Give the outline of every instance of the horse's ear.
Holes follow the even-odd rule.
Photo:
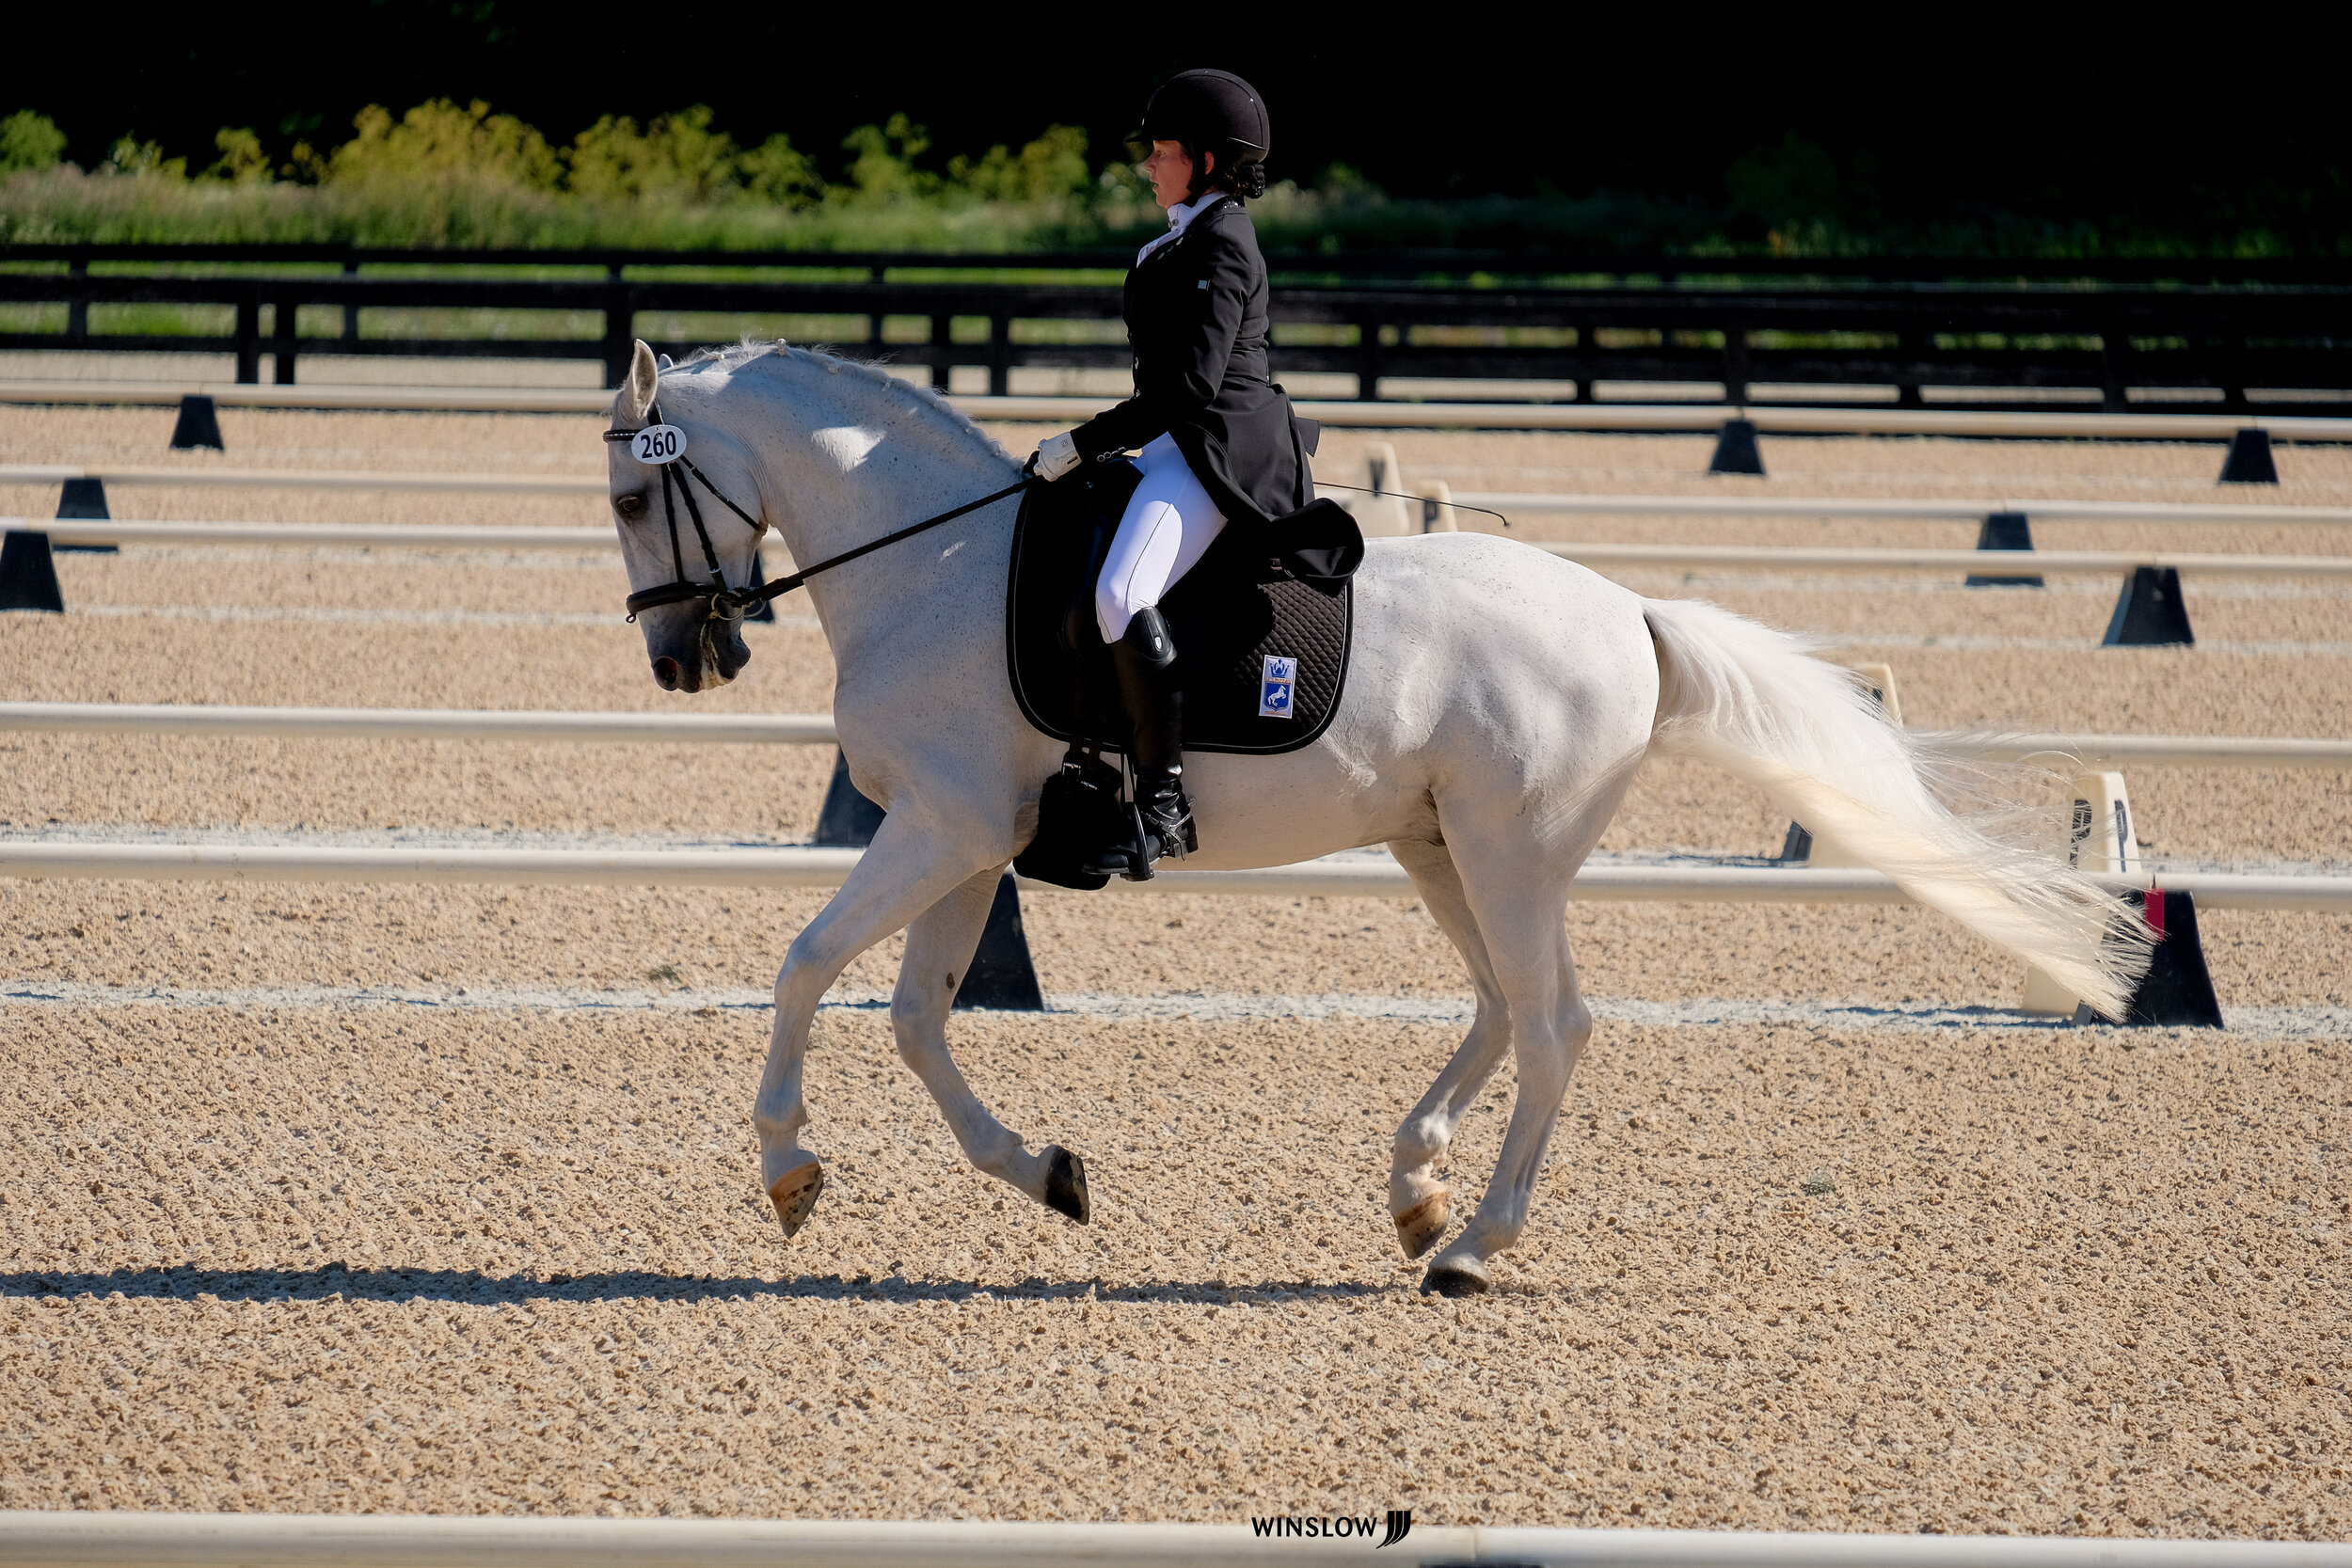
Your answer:
[[[615,413],[620,423],[633,426],[643,424],[658,395],[659,367],[653,352],[647,343],[640,340],[635,342],[628,372],[616,399]]]

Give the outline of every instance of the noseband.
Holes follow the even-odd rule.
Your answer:
[[[673,467],[682,467],[714,497],[753,529],[755,539],[764,538],[767,525],[754,517],[717,488],[691,460],[681,452],[658,466],[661,476],[663,503],[675,574],[672,582],[629,594],[626,601],[627,618],[631,623],[646,609],[703,599],[711,601],[707,619],[726,619],[745,612],[760,600],[728,589],[722,565],[687,477],[673,476]],[[684,562],[674,495],[682,497],[712,577],[707,584],[690,579]],[[636,429],[609,429],[602,437],[609,443],[628,441],[646,426]],[[649,408],[653,425],[666,424],[657,404]],[[756,585],[742,592],[756,593]]]
[[[673,476],[672,467],[680,467],[754,530],[755,539],[764,538],[768,527],[729,499],[682,451],[660,465],[664,508],[675,575],[671,582],[628,595],[628,621],[634,622],[642,610],[673,604],[707,599],[707,620],[731,620],[802,586],[813,577],[1021,492],[1034,480],[1026,468],[1021,479],[1002,489],[830,558],[772,582],[735,589],[728,588],[720,561],[687,478]],[[684,502],[711,574],[710,582],[696,582],[686,574],[673,490]],[[612,428],[602,434],[608,443],[628,441],[644,429],[665,423],[656,404],[647,409],[654,424],[631,429]]]

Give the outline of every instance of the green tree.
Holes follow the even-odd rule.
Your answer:
[[[697,105],[652,119],[642,133],[632,118],[605,116],[578,136],[568,154],[568,188],[577,195],[606,200],[663,198],[691,203],[709,202],[735,189],[739,162],[739,149],[728,135],[710,130],[713,113],[707,106]]]
[[[41,171],[56,166],[61,160],[68,139],[52,119],[31,109],[23,109],[0,120],[0,176],[24,170]]]
[[[1791,129],[1776,148],[1756,148],[1734,159],[1724,177],[1733,214],[1756,220],[1776,234],[1792,234],[1836,223],[1846,215],[1847,202],[1836,164],[1826,150]]]
[[[931,146],[927,129],[911,121],[905,114],[894,114],[884,126],[864,125],[852,131],[840,145],[854,155],[849,166],[850,185],[828,190],[828,198],[859,205],[882,205],[902,200],[926,198],[938,193],[939,177],[915,167],[913,162]]]
[[[221,157],[203,172],[206,178],[238,185],[266,182],[270,178],[270,165],[257,135],[250,128],[224,128],[215,133],[215,145]]]
[[[117,140],[99,172],[112,175],[178,181],[184,180],[186,162],[185,158],[167,159],[159,144],[151,141],[141,142],[129,135]]]
[[[322,161],[313,154],[308,161],[327,183],[345,185],[406,184],[453,177],[535,191],[554,191],[563,175],[562,159],[536,129],[511,116],[491,114],[489,104],[478,100],[462,108],[448,100],[437,100],[412,108],[397,121],[380,105],[370,104],[353,119],[357,135]],[[295,163],[305,165],[308,147],[296,148]]]
[[[1013,155],[1003,143],[993,147],[977,162],[961,155],[948,162],[948,180],[983,199],[1025,202],[1064,200],[1089,185],[1086,134],[1081,128],[1055,125]]]

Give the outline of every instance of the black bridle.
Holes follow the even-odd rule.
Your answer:
[[[1011,485],[820,562],[776,580],[734,590],[727,586],[723,568],[687,477],[673,478],[672,468],[681,467],[754,531],[755,539],[764,538],[768,527],[728,498],[683,452],[670,462],[659,465],[675,576],[672,582],[629,594],[625,602],[630,623],[644,610],[697,600],[709,600],[706,619],[729,620],[800,588],[811,578],[1022,492],[1032,480],[1027,471]],[[682,498],[711,574],[709,582],[698,582],[687,576],[673,492]],[[628,441],[640,430],[612,428],[604,433],[606,442]],[[657,404],[647,410],[656,425],[664,423]]]

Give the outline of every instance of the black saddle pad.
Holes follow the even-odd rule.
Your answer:
[[[1185,696],[1184,744],[1186,751],[1276,754],[1310,744],[1328,726],[1343,692],[1352,637],[1352,572],[1363,546],[1347,514],[1327,500],[1281,522],[1276,541],[1244,536],[1260,531],[1229,525],[1202,560],[1165,596],[1160,607],[1177,647]],[[1114,531],[1140,475],[1130,462],[1092,463],[1052,485],[1033,485],[1025,496],[1012,547],[1008,595],[1008,667],[1016,701],[1028,722],[1057,740],[1082,739],[1112,752],[1123,752],[1127,738],[1114,713],[1078,714],[1076,657],[1065,641],[1065,620],[1081,605],[1098,690],[1115,690],[1107,651],[1092,629],[1093,584]]]

